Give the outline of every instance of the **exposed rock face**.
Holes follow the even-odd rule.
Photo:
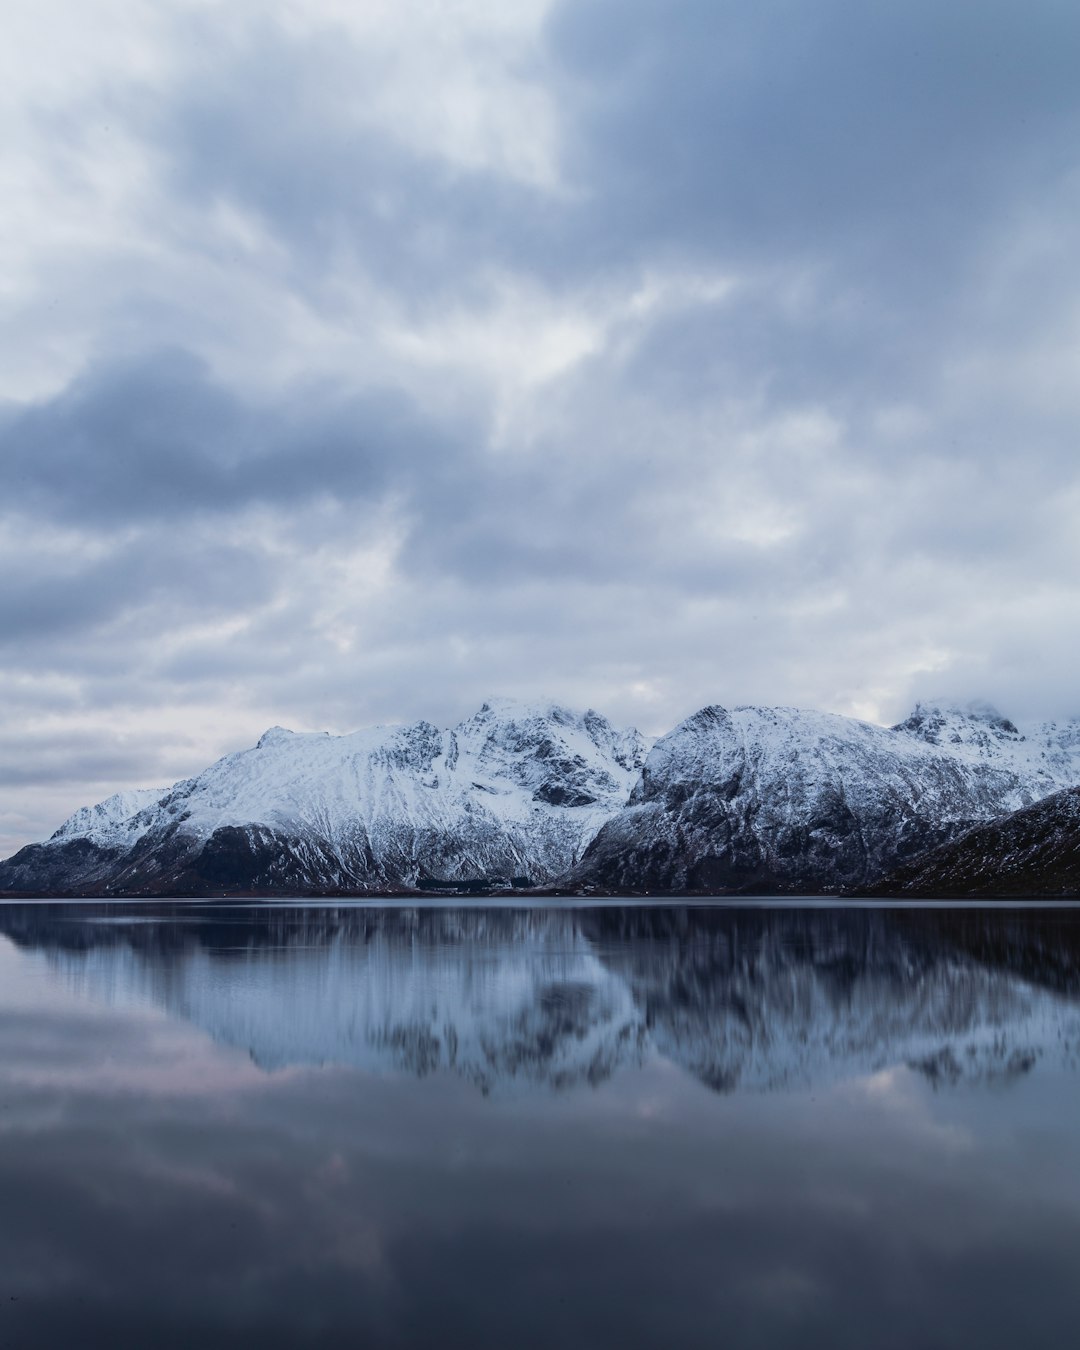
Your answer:
[[[1080,897],[1080,787],[1059,792],[1033,805],[970,830],[957,839],[928,853],[884,880],[877,888],[883,894],[944,898]]]
[[[47,843],[29,846],[0,867],[0,888],[8,891],[179,894],[245,889],[286,893],[399,890],[429,881],[520,878],[547,884],[571,867],[600,825],[624,804],[642,764],[647,743],[635,731],[619,731],[596,712],[578,714],[552,704],[529,706],[494,701],[449,732],[422,721],[409,727],[371,729],[348,736],[300,735],[273,727],[253,749],[228,756],[198,776],[150,797],[126,817],[109,803],[76,813]]]
[[[783,709],[709,707],[695,714],[653,746],[628,806],[601,829],[573,874],[576,881],[610,889],[761,893],[810,893],[861,889],[926,850],[954,838],[972,826],[1031,803],[1066,784],[1080,782],[1080,755],[1075,727],[1040,727],[1026,737],[990,708],[961,712],[920,708],[900,726],[887,729],[841,717]]]

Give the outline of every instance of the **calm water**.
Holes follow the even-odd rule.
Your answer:
[[[1032,1347],[1074,1343],[1080,1309],[1080,911],[673,908],[514,909],[0,905],[0,1346],[606,1346]]]

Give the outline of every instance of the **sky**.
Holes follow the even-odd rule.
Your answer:
[[[893,723],[920,699],[989,700],[1017,720],[1080,714],[1080,6],[1069,0],[267,0],[6,0],[0,88],[0,856],[51,832],[72,809],[124,787],[165,785],[253,742],[270,724],[341,732],[384,721],[458,722],[490,695],[555,698],[659,734],[704,704],[783,703]]]

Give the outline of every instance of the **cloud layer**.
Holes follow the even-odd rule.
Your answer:
[[[250,3],[246,0],[14,0],[0,83],[6,126],[0,380],[0,854],[49,830],[74,806],[125,785],[170,781],[276,723],[344,730],[376,720],[457,719],[490,693],[553,695],[659,731],[704,702],[778,701],[892,720],[918,695],[989,696],[1019,718],[1077,713],[1080,280],[1077,276],[1080,11],[1058,1],[889,4],[627,0]]]

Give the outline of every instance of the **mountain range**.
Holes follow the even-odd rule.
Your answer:
[[[923,705],[891,729],[831,714],[762,707],[706,707],[654,742],[591,711],[579,713],[555,704],[490,700],[473,716],[445,731],[425,722],[336,736],[271,729],[250,749],[226,756],[197,776],[156,791],[125,791],[73,814],[46,842],[29,845],[0,865],[0,891],[30,895],[403,894],[426,890],[538,888],[617,893],[1060,895],[1080,892],[1080,791],[1080,732],[1080,720],[1019,727],[984,704],[961,709]]]

